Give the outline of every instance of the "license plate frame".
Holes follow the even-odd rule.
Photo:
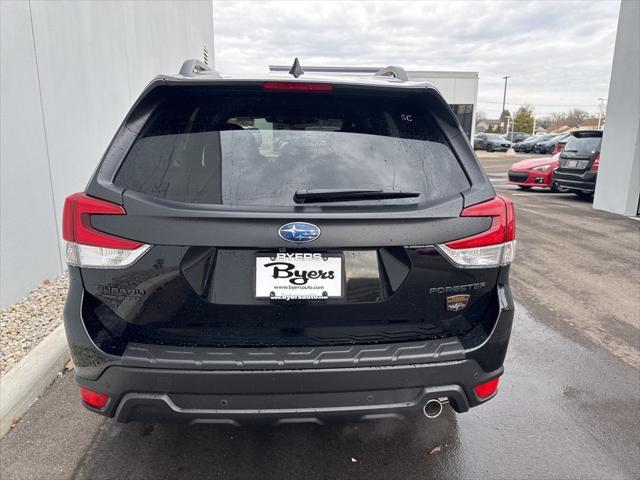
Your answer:
[[[259,253],[255,255],[254,270],[254,293],[256,299],[284,300],[315,300],[319,301],[336,300],[344,298],[345,286],[345,262],[344,255],[340,253],[300,252],[277,252],[272,253]],[[273,277],[278,274],[278,278]]]
[[[568,160],[566,164],[566,168],[575,169],[577,168],[578,164],[578,160]]]

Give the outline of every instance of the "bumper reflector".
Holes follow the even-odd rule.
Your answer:
[[[495,378],[482,384],[475,386],[474,390],[477,396],[482,400],[487,398],[493,395],[497,390],[500,377]]]
[[[81,398],[84,403],[90,407],[97,409],[101,409],[108,403],[109,399],[107,395],[80,387]]]

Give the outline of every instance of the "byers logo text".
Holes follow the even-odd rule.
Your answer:
[[[276,261],[263,265],[268,268],[273,268],[272,277],[276,279],[283,278],[287,278],[292,285],[306,285],[309,279],[335,279],[335,272],[332,270],[303,270],[297,269],[295,265],[286,260],[323,260],[322,254],[316,253],[278,253],[275,258]]]

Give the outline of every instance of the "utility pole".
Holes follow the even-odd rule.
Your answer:
[[[536,117],[534,116],[533,122],[532,135],[535,135],[536,121]]]
[[[509,77],[510,79],[510,76],[504,76],[503,79],[505,80],[504,87],[503,102],[501,116],[505,109],[506,103],[506,99],[507,81]]]
[[[598,98],[599,104],[599,109],[598,124],[597,129],[600,130],[601,130],[601,125],[603,114],[603,105],[607,98]]]

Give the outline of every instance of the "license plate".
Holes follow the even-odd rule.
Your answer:
[[[566,168],[576,168],[578,163],[578,161],[576,160],[568,160],[566,164]]]
[[[316,253],[275,253],[270,255],[260,255],[256,257],[255,288],[257,298],[265,298],[291,300],[304,299],[318,300],[343,297],[343,258],[339,255],[331,255]]]

